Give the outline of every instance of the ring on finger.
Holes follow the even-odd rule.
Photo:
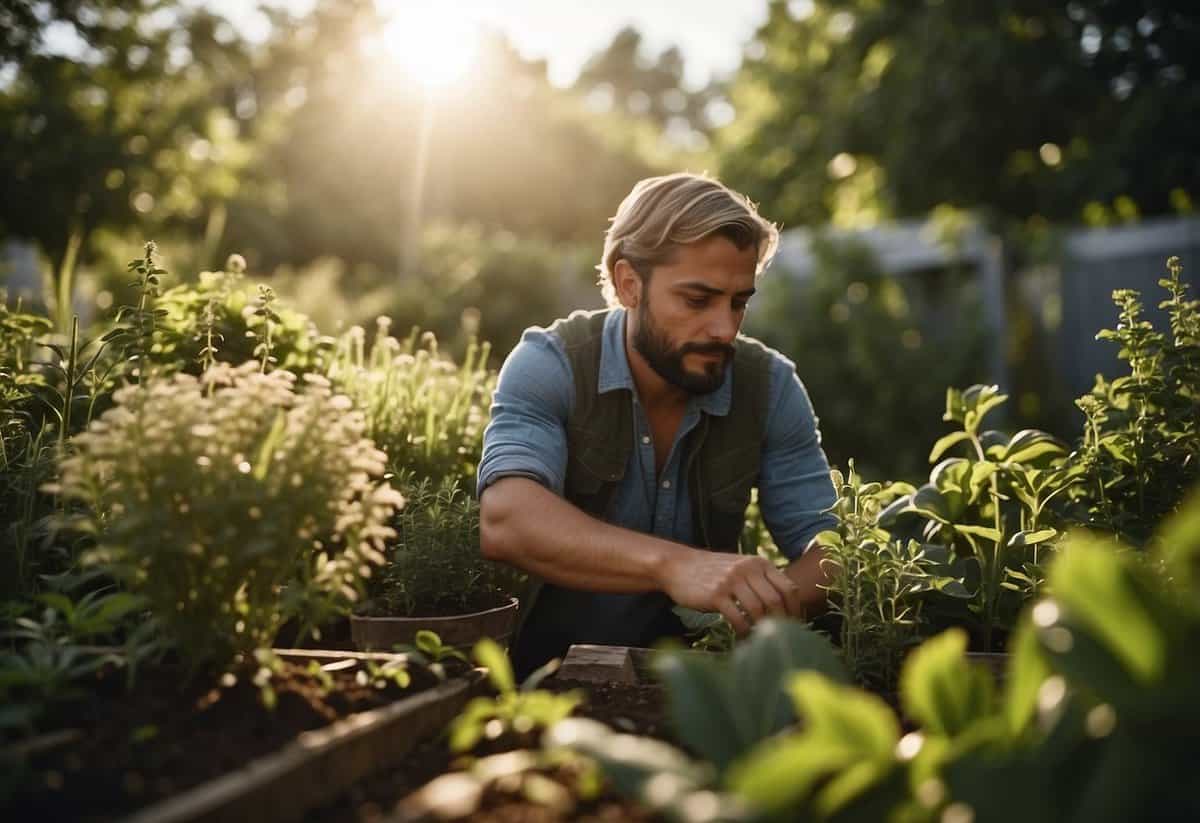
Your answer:
[[[743,618],[747,620],[748,622],[753,623],[753,617],[738,598],[735,595],[732,600],[735,607]]]

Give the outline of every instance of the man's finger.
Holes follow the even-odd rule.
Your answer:
[[[783,598],[787,607],[787,614],[796,617],[804,617],[804,611],[800,589],[791,578],[777,568],[771,567],[766,571],[766,579]]]
[[[744,613],[749,622],[754,623],[766,616],[767,608],[760,597],[753,589],[747,580],[741,580],[733,587],[732,594],[735,606],[739,607]]]
[[[745,636],[749,631],[751,627],[750,623],[744,615],[741,609],[737,607],[732,596],[723,599],[719,605],[719,610],[734,630],[736,635],[740,638]]]
[[[765,573],[751,575],[746,581],[764,605],[764,615],[787,616],[791,612],[783,594],[779,592],[767,577]]]

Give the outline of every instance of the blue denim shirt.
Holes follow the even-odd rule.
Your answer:
[[[528,328],[501,368],[478,472],[478,494],[501,477],[518,475],[533,479],[562,496],[567,462],[566,426],[574,404],[574,377],[560,339],[543,328]],[[791,361],[777,353],[769,381],[769,407],[759,481],[759,505],[765,523],[781,551],[791,560],[800,556],[813,536],[837,523],[826,511],[836,498],[812,405]],[[723,384],[713,393],[691,397],[660,476],[655,475],[655,449],[627,359],[624,338],[625,311],[617,308],[608,315],[603,330],[598,392],[629,389],[634,407],[635,447],[612,504],[613,524],[694,546],[690,498],[682,474],[682,442],[704,413],[723,416],[730,412],[732,369],[728,369]],[[558,626],[568,641],[646,645],[645,626],[660,625],[665,596],[574,593],[572,599],[580,618],[574,627]],[[564,623],[563,614],[556,614],[556,623]]]

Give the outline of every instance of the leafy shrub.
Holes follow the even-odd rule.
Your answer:
[[[384,471],[384,456],[363,435],[365,423],[347,398],[333,395],[325,378],[309,374],[297,392],[294,375],[284,371],[261,374],[255,362],[235,368],[217,363],[201,379],[181,374],[119,389],[115,405],[73,440],[74,454],[62,462],[60,493],[91,506],[98,547],[87,557],[145,597],[168,635],[192,666],[226,663],[234,654],[270,644],[282,623],[294,617],[307,627],[346,610],[357,598],[371,565],[381,563],[383,541],[394,534],[385,522],[401,499],[388,485],[374,482]]]
[[[833,481],[839,496],[833,510],[838,519],[838,528],[820,533],[816,538],[824,553],[822,562],[827,574],[830,611],[840,618],[841,651],[848,667],[860,684],[887,691],[893,690],[905,653],[922,639],[922,611],[927,593],[937,591],[958,599],[971,596],[961,581],[950,575],[949,553],[945,546],[922,544],[915,540],[895,539],[877,523],[880,514],[891,501],[915,490],[907,484],[864,483],[855,472],[852,460],[848,476],[833,469]]]
[[[597,307],[603,305],[594,278],[595,248],[557,244],[472,225],[434,225],[422,235],[417,270],[399,281],[390,313],[402,329],[416,324],[433,331],[456,356],[462,356],[472,338],[492,341],[500,352],[507,352],[517,343],[524,329],[534,323],[545,325],[585,304]]]
[[[954,557],[967,563],[965,578],[976,591],[969,608],[982,632],[982,651],[992,651],[995,628],[1012,625],[1020,605],[1037,594],[1043,580],[1046,550],[1059,533],[1062,519],[1050,503],[1070,487],[1072,471],[1065,463],[1066,445],[1047,433],[1027,428],[1012,435],[983,428],[985,418],[1008,399],[996,386],[975,385],[963,390],[947,389],[944,421],[958,424],[958,429],[940,438],[931,449],[928,462],[936,462],[927,483],[891,503],[879,516],[880,525],[898,534],[915,521],[922,540],[950,548]],[[948,451],[959,447],[964,456],[941,459]],[[964,623],[959,615],[952,622]]]
[[[447,477],[437,482],[429,478],[417,479],[411,471],[394,478],[393,483],[405,495],[405,506],[393,516],[391,524],[397,536],[387,544],[385,564],[369,582],[362,612],[374,616],[434,616],[466,613],[500,605],[516,590],[517,579],[510,567],[486,560],[479,551],[479,505],[457,477]]]
[[[356,326],[340,338],[328,375],[365,415],[368,435],[389,455],[394,473],[410,473],[417,482],[427,479],[439,483],[448,477],[467,484],[473,477],[481,455],[483,433],[488,421],[491,398],[496,382],[496,373],[486,368],[490,345],[471,343],[460,367],[440,355],[436,337],[413,330],[403,342],[389,335],[390,319],[380,317],[374,341],[367,353],[363,330]]]
[[[1159,281],[1169,296],[1158,305],[1167,312],[1171,334],[1161,334],[1144,317],[1139,292],[1132,290],[1114,290],[1113,301],[1121,309],[1116,330],[1102,330],[1096,338],[1120,345],[1119,358],[1128,363],[1130,373],[1109,381],[1098,375],[1093,391],[1076,402],[1087,418],[1081,445],[1073,457],[1079,463],[1083,480],[1077,488],[1083,524],[1115,533],[1141,546],[1160,521],[1179,506],[1187,490],[1200,479],[1200,301],[1187,299],[1188,285],[1181,282],[1182,267],[1177,256],[1168,261],[1169,276]]]
[[[157,320],[151,349],[147,355],[150,362],[169,371],[180,370],[196,375],[214,361],[238,365],[250,360],[267,361],[267,367],[285,369],[297,374],[323,371],[332,349],[332,340],[322,336],[307,317],[277,303],[270,287],[251,287],[244,279],[245,264],[238,255],[232,255],[223,271],[201,273],[197,284],[182,284],[163,291],[155,302],[161,313]]]
[[[799,666],[765,669],[737,699],[714,691],[700,678],[667,680],[668,697],[694,708],[676,715],[684,725],[679,736],[702,761],[665,744],[616,733],[572,718],[550,729],[545,745],[575,749],[598,761],[619,791],[644,803],[671,820],[699,823],[718,820],[913,821],[1057,821],[1194,820],[1200,809],[1191,781],[1200,716],[1194,701],[1200,661],[1192,651],[1200,633],[1200,598],[1195,570],[1200,567],[1200,495],[1159,531],[1154,554],[1169,576],[1156,575],[1132,553],[1083,533],[1069,537],[1056,555],[1047,582],[1053,597],[1041,599],[1017,629],[1008,668],[999,688],[988,670],[966,659],[967,633],[955,628],[925,642],[907,658],[900,678],[904,717],[918,727],[906,734],[892,709],[878,697]],[[766,738],[725,731],[722,712],[754,705],[745,694],[760,695],[782,691],[800,724]]]

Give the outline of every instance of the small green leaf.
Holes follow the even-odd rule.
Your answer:
[[[1020,531],[1014,534],[1009,540],[1007,546],[1010,548],[1020,548],[1034,545],[1045,542],[1052,539],[1058,535],[1057,530],[1050,528],[1033,531]]]
[[[960,533],[977,537],[990,541],[994,543],[999,543],[1002,539],[1002,534],[994,528],[967,524],[954,524],[953,528]]]
[[[948,449],[961,442],[969,440],[970,436],[966,431],[955,431],[938,439],[931,450],[928,460],[931,463],[935,463]]]
[[[504,650],[492,638],[484,637],[475,644],[473,651],[473,656],[478,663],[488,670],[488,676],[494,687],[502,694],[514,693],[516,689],[515,677],[508,657]]]

